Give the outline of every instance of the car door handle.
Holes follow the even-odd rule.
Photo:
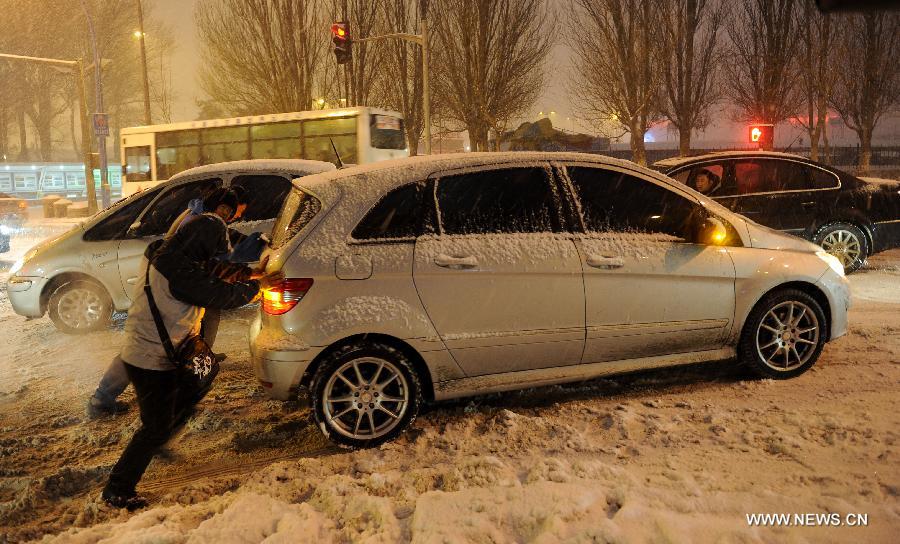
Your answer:
[[[472,256],[461,256],[463,257],[450,256],[445,254],[441,254],[434,258],[434,263],[438,266],[455,269],[463,269],[478,267],[478,262],[476,258]]]
[[[136,277],[131,277],[127,279],[126,278],[126,283],[132,285],[136,284],[138,280],[138,278]]]
[[[588,255],[586,261],[588,265],[595,268],[608,269],[622,268],[625,263],[623,257],[613,256]]]
[[[816,202],[805,202],[801,203],[802,207],[807,208],[811,208],[815,206],[816,204]]]

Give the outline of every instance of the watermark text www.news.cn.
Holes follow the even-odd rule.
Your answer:
[[[826,526],[839,527],[843,526],[854,527],[863,527],[868,526],[868,514],[862,513],[848,513],[844,515],[827,512],[823,513],[747,513],[746,517],[748,525],[761,527],[770,526],[793,527],[814,526]]]

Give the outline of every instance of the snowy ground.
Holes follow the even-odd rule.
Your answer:
[[[42,237],[68,227],[62,222],[45,222],[14,237],[12,252],[0,258],[0,543],[43,539],[47,542],[271,542],[849,542],[895,542],[900,529],[900,423],[896,404],[900,381],[900,250],[873,257],[868,269],[851,276],[854,292],[850,334],[828,345],[814,370],[792,381],[752,380],[727,362],[485,397],[430,408],[403,437],[378,449],[348,453],[325,442],[298,404],[265,401],[249,369],[246,333],[252,310],[233,311],[223,325],[219,347],[230,354],[215,388],[185,432],[150,467],[140,488],[153,500],[153,508],[134,514],[108,509],[97,500],[104,478],[136,427],[135,413],[91,423],[84,416],[84,403],[121,342],[121,320],[108,330],[85,337],[62,336],[46,318],[28,321],[12,313],[4,286],[9,265]],[[755,513],[868,514],[868,527],[750,527],[745,515]]]

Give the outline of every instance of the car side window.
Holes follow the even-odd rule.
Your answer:
[[[232,179],[231,186],[242,186],[246,191],[248,200],[247,207],[242,216],[236,223],[251,221],[270,220],[277,216],[292,185],[289,179],[280,175],[239,175]]]
[[[813,180],[811,170],[803,164],[792,161],[783,160],[778,162],[777,174],[782,190],[808,190],[813,188]]]
[[[592,167],[570,167],[566,168],[578,200],[585,227],[588,232],[617,232],[659,234],[671,236],[682,242],[690,239],[693,214],[699,211],[700,205],[675,192],[647,181],[621,172]]]
[[[151,236],[164,235],[178,216],[187,209],[190,201],[196,198],[202,198],[203,195],[217,187],[221,186],[221,180],[217,178],[190,182],[173,187],[159,197],[150,207],[142,217],[139,232],[139,236]]]
[[[119,204],[119,208],[86,232],[83,238],[86,241],[105,241],[118,239],[124,236],[127,231],[147,205],[159,194],[160,188],[136,194],[133,198],[126,199]]]
[[[447,234],[518,233],[560,232],[558,200],[551,186],[549,170],[538,167],[522,167],[478,172],[441,177],[436,183],[435,191],[442,233]]]
[[[359,240],[397,239],[415,238],[422,233],[423,221],[423,200],[425,192],[425,183],[418,182],[405,185],[390,191],[372,208],[355,228],[352,233],[353,238]]]
[[[837,189],[840,185],[839,178],[833,173],[818,168],[806,166],[805,168],[808,172],[808,177],[811,181],[811,189]]]
[[[734,178],[738,195],[765,192],[775,192],[783,189],[783,181],[779,176],[777,165],[779,161],[753,159],[749,160],[739,160],[734,162]]]

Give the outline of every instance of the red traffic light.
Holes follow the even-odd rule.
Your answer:
[[[347,23],[340,22],[332,24],[331,31],[334,37],[338,39],[348,39],[348,32]]]
[[[774,141],[774,125],[770,124],[756,124],[748,126],[749,130],[748,134],[749,138],[749,143],[753,144],[757,144],[763,149],[771,149]]]

